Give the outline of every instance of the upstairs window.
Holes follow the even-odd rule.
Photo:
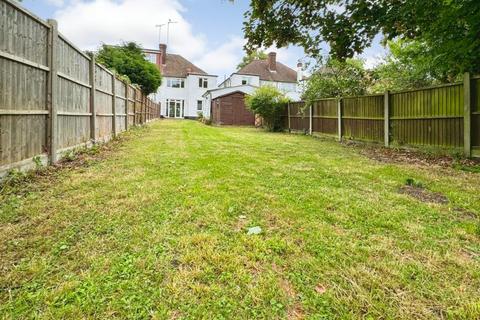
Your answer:
[[[208,88],[208,78],[199,78],[199,87],[202,88]]]
[[[146,53],[145,56],[148,61],[152,63],[156,64],[156,59],[157,55],[153,53]]]
[[[167,79],[167,87],[174,88],[183,88],[185,87],[185,83],[184,79]]]
[[[242,85],[246,85],[249,84],[249,78],[242,78],[242,83],[241,81]]]

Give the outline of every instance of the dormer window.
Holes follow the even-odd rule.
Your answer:
[[[202,88],[208,88],[208,78],[199,78],[199,87]]]

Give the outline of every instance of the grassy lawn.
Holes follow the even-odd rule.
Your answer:
[[[205,126],[195,122],[165,120],[126,134],[126,138],[102,160],[80,167],[61,170],[54,178],[41,178],[25,187],[30,191],[17,195],[2,195],[0,207],[0,319],[22,318],[213,319],[391,319],[480,318],[480,174],[430,166],[380,163],[361,155],[358,150],[332,141],[294,135],[265,133],[251,128],[221,128]],[[399,191],[409,177],[428,191],[441,193],[448,198],[448,203],[427,203]],[[247,236],[247,228],[260,225],[262,233]]]

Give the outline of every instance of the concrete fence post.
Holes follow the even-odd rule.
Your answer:
[[[342,105],[343,103],[342,98],[339,98],[337,102],[337,107],[338,125],[338,141],[342,141]]]
[[[384,95],[384,141],[385,147],[389,147],[390,143],[390,92],[386,91]]]
[[[49,69],[47,87],[47,108],[49,112],[49,115],[47,127],[48,137],[47,141],[49,157],[49,161],[52,165],[58,161],[57,151],[58,137],[58,128],[57,99],[56,95],[58,92],[58,77],[57,72],[58,64],[58,60],[56,56],[58,44],[58,26],[57,21],[50,19],[47,22],[50,27],[48,34],[48,49],[47,61]]]
[[[471,148],[471,138],[472,134],[471,127],[471,112],[472,108],[471,103],[472,105],[471,84],[471,78],[469,73],[465,73],[463,81],[464,103],[464,155],[467,157],[471,157],[472,153]]]

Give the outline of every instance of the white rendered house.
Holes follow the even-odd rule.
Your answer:
[[[276,60],[276,52],[270,52],[266,60],[262,60],[258,59],[254,60],[233,74],[219,85],[219,88],[237,87],[247,85],[256,87],[267,86],[272,86],[277,88],[293,100],[299,100],[301,89],[299,84],[303,79],[302,63],[298,63],[296,71],[285,65],[277,61]]]
[[[180,55],[167,53],[167,46],[161,43],[158,50],[144,49],[148,60],[158,65],[162,74],[162,84],[159,88],[156,94],[153,95],[153,99],[161,104],[161,115],[170,118],[196,118],[199,112],[205,113],[209,113],[209,106],[205,105],[203,94],[207,91],[217,87],[217,76],[208,74]]]

